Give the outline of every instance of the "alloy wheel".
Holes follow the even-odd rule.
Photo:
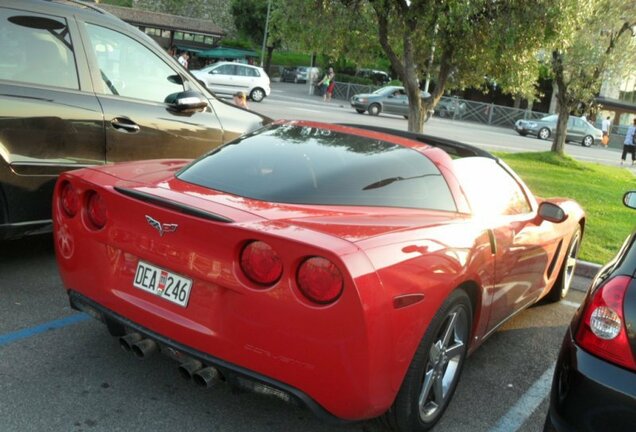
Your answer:
[[[461,362],[467,349],[469,330],[468,316],[466,311],[461,305],[457,305],[448,313],[434,342],[431,346],[418,402],[419,414],[422,421],[430,422],[436,418],[445,405],[450,395],[450,391],[459,377]]]

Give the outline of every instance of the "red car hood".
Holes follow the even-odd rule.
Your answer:
[[[195,208],[213,212],[231,219],[238,223],[246,223],[270,221],[292,225],[330,235],[352,242],[360,241],[391,232],[443,224],[459,218],[457,214],[438,211],[415,209],[375,207],[311,205],[276,203],[261,201],[225,193],[182,181],[176,178],[175,174],[189,162],[184,160],[158,160],[154,161],[123,163],[90,169],[105,173],[120,180],[113,183],[113,186],[137,191],[173,201]]]

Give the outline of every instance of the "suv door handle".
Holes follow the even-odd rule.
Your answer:
[[[136,133],[140,131],[140,126],[128,118],[126,117],[116,117],[111,120],[112,126],[116,129],[128,133]]]

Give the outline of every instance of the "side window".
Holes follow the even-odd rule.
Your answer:
[[[102,80],[104,85],[103,93],[163,103],[169,95],[183,91],[184,87],[181,78],[178,73],[161,60],[157,55],[135,40],[118,32],[87,23],[86,28],[90,39],[91,45],[99,66]]]
[[[211,73],[215,74],[228,75],[235,75],[235,65],[225,64],[227,65],[222,65],[212,70]]]
[[[474,157],[453,160],[457,176],[474,213],[481,216],[508,215],[524,214],[532,210],[522,189],[515,179],[495,161],[487,158]]]
[[[0,45],[2,52],[0,59],[0,79],[16,81],[25,83],[59,87],[70,89],[79,89],[79,84],[74,55],[73,46],[68,29],[66,20],[62,18],[30,13],[24,13],[14,10],[0,9]]]

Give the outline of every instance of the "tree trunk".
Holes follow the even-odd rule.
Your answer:
[[[567,130],[567,126],[569,118],[569,112],[570,110],[567,104],[557,103],[557,109],[558,115],[557,126],[555,134],[551,149],[552,152],[555,152],[560,155],[564,155],[564,147],[566,139]]]
[[[569,116],[572,105],[568,92],[568,84],[566,83],[563,65],[563,56],[561,52],[555,50],[552,54],[552,68],[555,76],[554,81],[557,92],[556,97],[558,118],[557,122],[557,126],[552,146],[551,151],[560,155],[564,155],[564,147],[566,139]]]
[[[265,72],[269,75],[271,75],[270,70],[272,55],[275,48],[274,46],[267,46],[267,52],[264,67]]]

